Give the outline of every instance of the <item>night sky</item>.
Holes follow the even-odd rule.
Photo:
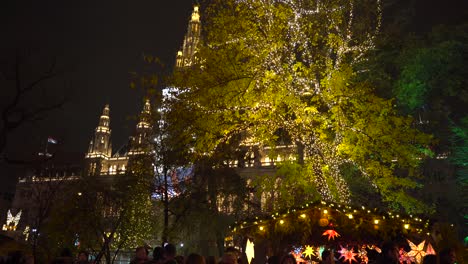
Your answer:
[[[136,121],[131,118],[138,114],[142,106],[142,92],[130,89],[130,72],[134,71],[138,72],[144,65],[143,54],[150,54],[158,57],[170,67],[174,62],[176,53],[182,43],[193,4],[193,0],[148,0],[128,1],[124,0],[102,1],[86,0],[74,1],[52,0],[39,1],[31,0],[3,1],[0,11],[0,58],[2,69],[11,68],[13,55],[18,52],[27,62],[22,67],[24,80],[31,80],[42,71],[46,71],[55,58],[58,76],[44,84],[47,88],[46,94],[34,94],[28,99],[31,104],[41,98],[51,101],[65,97],[67,101],[62,109],[50,113],[44,120],[20,127],[9,139],[7,153],[14,156],[31,156],[41,150],[48,136],[56,138],[61,143],[50,149],[58,154],[65,156],[83,157],[98,121],[100,113],[106,103],[110,103],[112,138],[114,150],[124,143],[133,132]],[[1,179],[10,178],[6,169],[2,168]],[[7,92],[3,86],[1,103],[5,103]]]
[[[57,63],[56,69],[61,73],[48,84],[56,99],[64,95],[68,98],[63,109],[50,114],[47,119],[35,124],[34,135],[21,139],[21,144],[34,145],[50,136],[56,137],[68,151],[84,152],[105,103],[110,103],[112,134],[115,146],[123,144],[135,124],[128,117],[138,114],[142,105],[142,93],[129,88],[131,71],[138,71],[143,65],[143,54],[151,54],[159,57],[167,64],[174,64],[176,52],[181,45],[192,6],[192,0],[177,0],[165,1],[155,0],[123,1],[30,1],[10,1],[8,8],[2,9],[0,25],[2,36],[2,55],[9,55],[19,50],[23,53],[28,53],[28,59],[33,61],[32,70],[36,72],[41,70],[47,70],[52,60],[56,57]],[[31,132],[28,128],[27,135]]]

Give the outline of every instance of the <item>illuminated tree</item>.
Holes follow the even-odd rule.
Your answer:
[[[206,9],[205,42],[198,52],[200,60],[198,67],[184,68],[175,73],[176,87],[184,87],[172,103],[173,117],[181,117],[181,110],[190,114],[184,120],[187,132],[196,139],[194,150],[201,155],[213,154],[220,144],[228,143],[240,135],[247,134],[250,141],[263,145],[273,145],[277,137],[276,130],[285,129],[295,144],[303,146],[306,166],[310,166],[309,175],[324,200],[350,202],[349,187],[342,176],[342,168],[347,167],[355,168],[361,177],[368,179],[384,201],[396,207],[402,206],[410,212],[420,212],[424,206],[407,194],[406,190],[416,187],[414,179],[422,151],[428,144],[430,138],[411,127],[412,119],[398,115],[393,101],[378,97],[371,84],[358,78],[365,69],[360,62],[366,58],[366,52],[372,48],[376,32],[380,25],[380,1],[270,1],[247,0],[243,1],[216,1]]]
[[[57,202],[47,228],[48,238],[55,243],[50,243],[51,247],[73,246],[88,250],[97,254],[96,261],[104,261],[111,264],[121,249],[127,249],[151,243],[155,233],[155,209],[151,200],[153,174],[151,163],[153,158],[142,155],[133,159],[129,165],[127,174],[118,176],[119,178],[94,177],[90,176],[84,177],[71,189],[67,198]]]

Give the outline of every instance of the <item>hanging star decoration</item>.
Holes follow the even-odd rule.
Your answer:
[[[367,245],[367,248],[371,250],[374,250],[380,254],[382,252],[380,248],[374,245]]]
[[[303,254],[301,247],[297,247],[299,248],[295,248],[293,249],[295,250],[291,251],[291,253],[294,257],[295,258],[297,263],[306,262],[308,262],[302,258],[302,254]]]
[[[255,243],[251,242],[248,238],[245,251],[247,258],[249,264],[250,264],[251,260],[255,257],[254,250],[254,244]]]
[[[342,249],[338,252],[342,255],[338,258],[344,258],[343,262],[349,261],[348,262],[351,264],[352,261],[358,262],[357,261],[355,258],[355,257],[357,254],[353,252],[352,248],[349,250],[340,246],[341,248]]]
[[[322,261],[322,254],[325,249],[325,247],[323,246],[321,246],[317,248],[316,253],[317,258],[321,261]]]
[[[436,255],[436,253],[434,249],[430,243],[428,243],[427,246],[426,251],[426,255]]]
[[[360,247],[358,251],[358,255],[356,256],[361,259],[361,263],[363,263],[367,264],[368,262],[368,258],[366,249],[366,245],[364,245]]]
[[[399,259],[400,263],[407,264],[411,264],[413,262],[413,258],[407,255],[409,254],[405,251],[405,250],[401,248],[399,251]]]
[[[307,245],[306,244],[305,249],[303,253],[305,257],[311,259],[313,255],[314,256],[315,256],[315,252],[313,248],[309,245]]]
[[[328,229],[330,230],[326,230],[322,235],[323,236],[328,236],[328,240],[333,239],[335,239],[335,237],[339,237],[340,236],[337,231],[336,231],[332,229]]]
[[[418,264],[422,262],[422,258],[426,255],[426,253],[423,249],[425,244],[425,240],[423,241],[417,246],[413,243],[411,241],[407,240],[411,248],[411,251],[407,253],[409,257],[413,257],[416,263]]]
[[[12,215],[11,210],[8,210],[6,224],[4,224],[2,229],[5,231],[15,231],[21,218],[22,211],[21,210],[14,216]]]
[[[30,229],[29,224],[27,227],[26,225],[24,232],[23,230],[23,234],[25,237],[25,241],[27,241],[29,237]]]

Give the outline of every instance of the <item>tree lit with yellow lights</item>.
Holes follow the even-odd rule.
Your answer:
[[[176,72],[174,80],[177,87],[183,87],[170,107],[180,121],[181,112],[191,112],[184,120],[186,132],[197,139],[193,150],[201,155],[213,154],[220,145],[235,141],[241,135],[252,144],[274,147],[280,130],[286,131],[293,145],[302,150],[295,162],[302,167],[303,191],[308,186],[313,186],[323,200],[350,204],[352,195],[344,174],[353,174],[358,180],[369,182],[368,186],[386,205],[412,213],[430,210],[426,206],[408,194],[409,190],[417,187],[418,167],[426,152],[425,148],[432,138],[412,128],[413,119],[397,114],[394,100],[378,96],[373,85],[362,78],[368,53],[372,49],[381,23],[381,1],[310,1],[294,0],[262,1],[258,0],[226,1],[215,1],[207,8],[204,23],[204,41],[197,53],[198,65]]]

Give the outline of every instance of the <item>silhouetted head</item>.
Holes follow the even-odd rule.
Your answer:
[[[158,246],[159,247],[155,247],[153,251],[153,260],[162,260],[164,257],[164,250],[163,248]]]
[[[205,264],[205,260],[203,256],[193,253],[186,258],[185,264]]]
[[[164,246],[164,256],[171,259],[175,258],[176,254],[176,249],[175,245],[169,243]]]
[[[439,254],[440,258],[440,264],[454,264],[457,260],[456,254],[454,249],[450,248],[446,248],[442,250],[441,250]]]

